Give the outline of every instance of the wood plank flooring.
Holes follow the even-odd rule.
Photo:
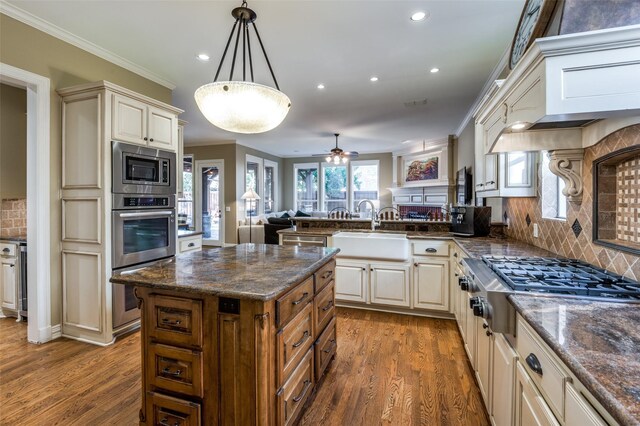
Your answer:
[[[489,425],[455,322],[450,321],[340,308],[338,312],[338,353],[312,403],[307,409],[301,421],[302,425]],[[0,319],[0,424],[37,425],[71,424],[82,425],[137,425],[140,400],[140,362],[139,333],[133,333],[118,340],[114,345],[103,348],[63,338],[43,345],[26,344],[26,325],[10,319]]]

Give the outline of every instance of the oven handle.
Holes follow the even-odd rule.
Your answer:
[[[130,218],[142,217],[165,216],[171,216],[175,215],[174,211],[155,211],[153,212],[131,213],[117,213],[118,216],[122,218]]]

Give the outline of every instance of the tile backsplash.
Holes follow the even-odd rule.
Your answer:
[[[593,161],[607,154],[623,148],[640,144],[640,123],[617,131],[606,137],[595,145],[586,149],[583,164],[583,200],[581,204],[568,203],[566,220],[546,219],[542,217],[542,203],[540,198],[508,198],[505,204],[506,213],[510,220],[510,225],[506,232],[508,236],[521,240],[566,257],[576,258],[625,276],[640,281],[640,257],[634,255],[598,245],[592,242],[593,189],[592,172]],[[635,157],[636,163],[627,167],[634,169],[635,177],[628,180],[633,187],[628,193],[617,195],[619,206],[626,204],[633,211],[628,213],[637,238],[640,226],[637,217],[640,200],[640,171],[640,161]],[[533,238],[533,223],[539,224],[539,238]],[[581,232],[573,232],[578,224]],[[527,223],[527,216],[532,223]]]
[[[635,243],[640,243],[640,223],[639,219],[640,201],[640,156],[637,156],[618,165],[616,170],[617,182],[617,201],[616,205],[617,215],[616,227],[618,239]]]
[[[27,204],[26,199],[3,199],[0,204],[0,237],[12,237],[25,236],[27,232],[26,221],[26,210]]]

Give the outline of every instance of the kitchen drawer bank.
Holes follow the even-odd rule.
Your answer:
[[[244,244],[232,247],[182,254],[173,260],[126,274],[114,275],[111,281],[134,286],[142,311],[142,407],[140,411],[140,424],[216,425],[220,424],[287,425],[295,423],[313,397],[318,383],[336,353],[334,293],[335,248],[289,247],[255,244]]]

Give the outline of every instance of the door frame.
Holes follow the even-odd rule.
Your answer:
[[[27,285],[28,311],[29,318],[27,330],[27,340],[32,343],[43,343],[52,339],[51,311],[51,255],[50,190],[50,79],[46,77],[0,62],[0,82],[23,88],[27,90],[27,171],[27,246],[29,250],[29,261],[27,267],[28,281]],[[56,337],[60,336],[60,331],[56,331]]]
[[[199,160],[195,161],[193,166],[194,170],[193,176],[195,180],[194,185],[195,190],[194,193],[194,217],[195,227],[197,231],[202,232],[202,192],[201,183],[199,177],[201,167],[211,166],[218,167],[220,171],[219,174],[220,180],[219,191],[220,209],[221,213],[220,220],[219,246],[225,246],[225,216],[224,187],[224,159],[213,159],[211,160]],[[215,240],[208,240],[203,237],[203,245],[215,245],[213,244],[207,244],[207,242]]]

